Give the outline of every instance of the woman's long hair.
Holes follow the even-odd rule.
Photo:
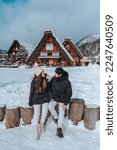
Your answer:
[[[47,85],[46,83],[46,79],[43,79],[42,74],[41,73],[38,77],[37,75],[37,90],[36,88],[37,92],[38,93],[43,92]]]

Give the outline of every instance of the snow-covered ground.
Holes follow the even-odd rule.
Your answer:
[[[18,127],[11,129],[6,129],[5,124],[5,119],[4,121],[0,123],[0,150],[56,150],[72,150],[70,149],[79,150],[99,150],[100,145],[99,140],[100,142],[100,130],[99,126],[101,121],[97,121],[96,125],[96,129],[91,131],[85,128],[84,125],[83,121],[82,121],[76,126],[73,125],[71,121],[66,118],[65,120],[64,129],[64,138],[62,139],[57,138],[55,134],[56,134],[56,126],[52,120],[51,116],[47,123],[47,131],[41,135],[40,140],[38,141],[33,140],[32,132],[32,128],[31,125],[29,125],[23,126],[21,123],[19,127]],[[16,105],[19,106],[23,106],[28,103],[28,99],[29,95],[31,78],[32,78],[33,74],[33,69],[19,68],[13,68],[15,69],[7,68],[0,68],[0,104],[5,104],[8,106],[12,106]],[[84,99],[86,104],[93,104],[100,105],[100,94],[99,90],[100,82],[100,67],[97,65],[90,65],[87,67],[75,67],[65,68],[65,70],[69,72],[69,78],[72,84],[73,94],[72,98],[80,98]],[[55,68],[44,68],[49,75],[53,77]]]

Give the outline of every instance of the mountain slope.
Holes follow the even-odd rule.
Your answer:
[[[97,34],[92,34],[88,36],[87,36],[79,41],[79,42],[76,43],[76,45],[81,52],[84,56],[89,58],[91,60],[96,61],[97,57],[99,60],[100,50],[100,33],[95,33]]]
[[[5,54],[6,52],[6,50],[2,49],[0,49],[0,54]]]

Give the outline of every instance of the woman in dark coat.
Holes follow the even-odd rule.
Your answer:
[[[64,113],[68,103],[69,103],[70,100],[72,95],[72,90],[70,81],[68,79],[68,73],[60,67],[56,68],[55,72],[55,76],[51,79],[50,86],[50,90],[49,94],[50,98],[49,109],[51,113],[54,117],[55,121],[58,122],[57,132],[57,136],[62,137],[63,137],[62,129],[64,120]],[[59,116],[57,113],[55,109],[55,107],[58,103],[59,107]]]
[[[44,72],[44,71],[40,66],[39,68],[38,66],[34,68],[34,72],[35,74],[32,80],[31,84],[29,100],[29,106],[33,106],[34,108],[34,114],[33,118],[32,123],[34,127],[34,135],[35,139],[39,139],[39,137],[40,131],[44,131],[45,129],[45,125],[44,125],[48,110],[49,97],[48,90],[49,90],[48,87],[48,81],[47,76]],[[40,109],[42,103],[42,111],[40,124],[38,124],[40,115]]]

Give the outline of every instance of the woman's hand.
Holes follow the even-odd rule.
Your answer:
[[[63,111],[65,111],[67,107],[64,103],[62,106]]]
[[[43,70],[42,73],[42,77],[45,77],[45,74]]]

